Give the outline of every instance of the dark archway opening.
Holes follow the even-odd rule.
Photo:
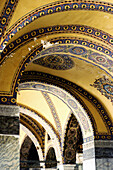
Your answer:
[[[21,147],[20,154],[20,169],[23,170],[23,169],[25,170],[29,170],[29,168],[38,168],[40,167],[39,158],[37,151],[34,144],[28,136],[27,136],[24,141]]]
[[[54,148],[51,147],[48,151],[46,158],[46,160],[45,167],[48,168],[52,168],[57,166],[57,162]]]

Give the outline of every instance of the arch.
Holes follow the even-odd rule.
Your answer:
[[[18,87],[23,73],[28,70],[43,71],[44,77],[38,81],[45,82],[39,84],[35,80],[28,90],[40,90],[45,93],[50,93],[49,95],[53,101],[62,100],[69,107],[76,117],[82,129],[83,139],[84,164],[85,166],[89,160],[91,165],[89,169],[95,169],[95,163],[97,167],[98,160],[96,159],[100,149],[100,145],[102,146],[104,152],[104,146],[101,142],[102,139],[105,143],[109,144],[113,138],[112,104],[109,99],[111,98],[103,92],[103,89],[109,93],[108,88],[112,88],[113,69],[112,64],[113,66],[113,31],[111,28],[111,22],[113,18],[113,3],[110,3],[110,0],[106,2],[97,1],[73,0],[59,0],[61,1],[54,0],[50,0],[51,3],[40,7],[40,5],[50,1],[42,2],[38,2],[31,5],[32,0],[30,0],[24,13],[19,12],[19,8],[26,2],[20,0],[16,11],[15,9],[15,8],[19,0],[3,0],[4,8],[1,15],[1,22],[0,35],[1,39],[0,48],[1,57],[0,58],[1,76],[0,85],[1,89],[0,94],[1,111],[3,116],[12,116],[12,110],[14,110],[14,116],[18,116],[15,113],[15,106],[18,107],[17,105],[16,96],[18,92]],[[54,51],[50,53],[52,48],[48,48],[45,55],[43,54],[45,45],[41,40],[43,39],[52,46],[54,43],[53,47],[70,46],[71,50],[67,51],[63,50],[64,59],[67,54],[67,58],[73,59],[74,65],[65,72],[61,70],[57,71],[55,70],[51,73],[51,69],[35,65],[34,60],[42,59],[48,55],[56,53],[61,57],[61,51]],[[42,127],[47,127],[49,135],[52,134],[52,139],[50,138],[52,142],[51,147],[56,140],[56,148],[58,148],[56,155],[61,158],[59,159],[62,163],[62,141],[60,137],[60,129],[58,134],[58,128],[55,124],[53,117],[50,118],[53,122],[55,129],[48,121],[34,111],[22,106],[21,108],[24,110],[25,117],[30,118],[32,113],[32,119],[41,121]],[[108,84],[99,89],[93,87],[96,87],[95,82],[103,79],[102,76],[106,78],[105,84],[109,80],[109,86]],[[32,127],[36,133],[36,128],[32,126],[28,122],[29,126],[25,126],[36,138],[36,140],[43,139],[41,135],[34,133],[31,129]],[[75,50],[71,51],[75,47],[89,52],[84,55],[75,54]],[[58,86],[66,90],[66,93],[54,86],[43,84],[46,82]],[[60,118],[61,122],[61,128],[65,127],[64,126],[63,116],[65,116],[64,111],[63,114]],[[42,95],[35,91],[36,97],[41,96],[41,99],[47,104]],[[50,76],[51,81],[46,79],[48,78],[46,72],[52,74]],[[42,146],[42,155],[44,160],[44,151]],[[10,19],[15,10],[15,14],[10,22]],[[6,30],[7,25],[12,26]],[[91,78],[90,77],[90,73],[94,73]],[[57,80],[53,81],[53,80],[55,75]],[[55,102],[55,106],[59,108],[59,107]],[[14,4],[10,6],[10,2]],[[50,110],[48,107],[48,114]],[[23,118],[23,122],[26,122]],[[93,146],[95,141],[95,147]],[[17,18],[18,14],[19,21]],[[67,66],[66,63],[63,65]],[[33,106],[30,102],[31,107]],[[27,102],[29,107],[29,102]],[[24,100],[23,96],[22,100]],[[59,116],[60,112],[58,112]],[[102,156],[98,155],[102,158]]]
[[[62,1],[60,2],[56,2],[49,4],[46,5],[29,12],[29,13],[21,18],[13,25],[12,26],[8,31],[6,36],[5,37],[5,41],[8,41],[10,36],[15,34],[16,33],[22,28],[26,26],[28,24],[32,22],[36,19],[37,19],[46,15],[51,15],[49,14],[57,13],[65,11],[74,10],[88,10],[97,11],[106,12],[112,14],[112,9],[113,9],[112,5],[108,3],[96,2],[91,1],[91,2],[74,2],[66,1]],[[2,45],[1,50],[3,47],[3,42]]]
[[[20,84],[18,89],[19,91],[21,90],[25,90],[27,89],[32,90],[45,91],[57,96],[60,99],[69,106],[70,109],[72,110],[76,117],[80,125],[82,130],[83,136],[84,139],[88,137],[90,137],[94,135],[93,133],[93,129],[90,121],[88,116],[87,115],[87,114],[83,109],[82,107],[74,97],[69,94],[69,93],[58,87],[52,86],[54,85],[49,85],[42,83],[30,82],[26,82],[28,83],[24,83]]]
[[[23,108],[21,104],[20,106],[20,112],[25,114],[26,115],[30,116],[31,117],[36,120],[38,120],[36,121],[42,125],[45,130],[46,128],[47,133],[48,133],[52,140],[52,144],[53,142],[55,146],[56,145],[57,150],[58,149],[56,152],[56,156],[62,165],[62,154],[60,144],[60,140],[57,134],[53,129],[51,125],[49,125],[49,123],[45,121],[45,119],[38,114],[38,113],[33,110],[29,108],[29,110],[24,106]]]
[[[36,122],[38,121],[36,121],[29,116],[28,116],[24,114],[20,113],[20,122],[25,126],[34,134],[40,145],[44,156],[44,144],[43,137],[44,139],[45,131],[43,127],[41,130],[40,126],[41,125]]]
[[[55,153],[57,162],[58,160],[58,156],[57,158],[58,154],[58,149],[56,145],[54,145],[54,143],[50,140],[47,144],[47,149],[45,154],[45,158],[46,158],[48,151],[51,147],[54,148]]]
[[[56,150],[52,147],[51,146],[48,150],[46,157],[46,161],[53,161],[57,161],[55,151]],[[47,168],[48,168],[56,167],[57,165],[57,163],[51,163],[51,164],[48,162],[45,164],[46,169]]]
[[[45,91],[52,94],[56,96],[60,99],[65,103],[67,104],[67,105],[72,111],[80,125],[83,137],[83,142],[84,144],[88,142],[90,142],[92,143],[93,153],[94,152],[94,133],[93,130],[92,125],[89,118],[87,114],[78,101],[72,96],[67,92],[60,88],[55,86],[42,83],[32,82],[26,82],[28,83],[23,83],[19,85],[19,91],[22,90],[32,90]],[[95,163],[93,160],[93,166],[95,169]],[[95,153],[92,154],[94,155],[92,156],[95,156]],[[83,148],[83,153],[84,151],[84,146]]]
[[[49,35],[58,33],[62,32],[63,33],[78,33],[89,36],[107,43],[105,44],[108,44],[108,39],[111,39],[112,41],[112,36],[109,34],[101,30],[96,29],[96,28],[80,25],[56,25],[54,26],[49,27],[45,27],[38,29],[30,31],[32,32],[27,32],[27,33],[21,36],[17,39],[13,41],[9,44],[6,46],[1,55],[0,63],[1,62],[3,62],[4,57],[6,57],[15,51],[15,50],[29,42],[41,37],[44,35]],[[98,51],[105,52],[105,54],[110,55],[113,59],[113,54],[112,49],[109,49],[106,45],[106,49],[102,44],[97,45],[98,44],[96,42],[94,43],[90,42],[88,45],[88,41],[90,40],[81,39],[82,42],[78,41],[78,44],[80,44],[84,46],[88,46],[93,49],[97,48],[95,49]],[[73,44],[77,43],[77,37],[72,37],[73,41]],[[70,36],[67,40],[67,43],[72,43],[72,40],[70,40]],[[105,40],[101,37],[106,36],[107,38]],[[100,36],[97,36],[96,33],[99,32],[100,34]],[[87,32],[90,30],[91,30],[91,33]],[[41,33],[40,30],[43,30]],[[48,29],[51,28],[51,30]],[[78,39],[80,39],[79,37]],[[50,41],[49,39],[48,41]],[[82,28],[84,29],[81,29]]]
[[[33,61],[36,57],[37,55],[37,58],[40,58],[41,51],[43,54],[44,51],[42,51],[43,49],[43,47],[41,43],[40,45],[39,45],[32,49],[20,63],[14,77],[12,81],[11,88],[11,94],[13,94],[13,96],[17,96],[16,95],[17,88],[20,80],[21,75],[22,77],[23,72],[29,63]],[[48,40],[49,41],[52,43],[55,43],[60,41],[60,45],[64,44],[68,44],[68,42],[74,45],[76,45],[76,41],[77,43],[78,44],[84,46],[88,46],[89,48],[93,50],[93,49],[97,49],[95,50],[99,51],[99,47],[101,48],[101,52],[105,55],[107,54],[109,57],[106,57],[106,60],[110,60],[109,59],[110,56],[112,60],[113,53],[112,50],[104,46],[104,47],[99,44],[98,47],[95,42],[91,43],[89,40],[87,43],[87,40],[83,40],[76,38],[70,37],[66,38],[60,37],[59,38]],[[109,71],[106,67],[106,66],[104,67],[103,65],[91,60],[87,59],[81,57],[80,59],[79,56],[75,56],[70,53],[70,56],[73,57],[77,58],[81,60],[83,60],[93,65],[98,67],[103,70],[109,75],[112,77],[112,72]],[[47,51],[51,50],[50,46],[49,48],[45,51]],[[56,47],[56,49],[58,45],[55,45],[54,48]],[[1,60],[4,60],[4,56],[3,54],[3,59]],[[91,46],[92,44],[93,46],[93,47]],[[111,59],[110,61],[112,61]],[[84,42],[84,45],[83,44]],[[55,50],[54,51],[55,53]],[[48,52],[47,53],[48,55]]]
[[[61,138],[62,133],[61,125],[57,112],[53,103],[47,92],[42,92],[42,94],[44,97],[50,109],[54,119],[56,125],[59,133]],[[61,140],[62,140],[63,139],[61,139]]]
[[[42,160],[43,162],[44,159],[42,150],[38,141],[32,132],[26,127],[20,123],[20,126],[22,129],[29,137],[33,142],[35,146],[38,150],[37,151],[39,156],[39,160]],[[21,145],[23,143],[22,141]],[[20,147],[21,147],[21,146],[20,145]]]
[[[22,168],[24,166],[25,167],[29,165],[31,164],[28,162],[22,162],[25,161],[35,161],[33,160],[39,161],[39,156],[35,146],[31,139],[31,137],[30,139],[27,135],[26,138],[24,140],[20,150],[20,162],[21,160],[20,165]],[[38,166],[40,165],[39,163]],[[32,164],[34,164],[33,162]]]
[[[112,121],[108,114],[106,109],[103,106],[99,100],[92,95],[87,91],[81,87],[74,83],[58,76],[55,76],[47,73],[32,71],[26,71],[21,78],[21,83],[26,82],[33,81],[37,81],[53,85],[60,87],[64,89],[68,92],[75,98],[77,99],[84,109],[85,110],[86,110],[89,117],[92,123],[95,135],[95,139],[112,139],[112,137],[110,136],[112,133]],[[82,99],[77,95],[79,94],[85,98],[96,108],[99,113],[99,114],[104,122],[108,132],[106,133],[99,133],[97,129],[97,125],[93,115],[91,113],[89,109],[85,104]]]
[[[20,77],[22,76],[23,72],[29,63],[33,61],[35,58],[35,56],[41,57],[37,55],[43,50],[43,47],[41,43],[40,45],[39,45],[35,48],[30,51],[32,52],[30,52],[26,55],[25,59],[22,60],[19,65],[17,70],[16,70],[15,74],[11,83],[10,93],[5,93],[7,92],[3,93],[6,95],[1,97],[0,96],[1,100],[2,105],[3,104],[7,104],[7,100],[9,104],[9,100],[12,106],[12,104],[15,105],[16,103],[16,94],[18,90],[18,85],[20,81]],[[87,43],[87,40],[84,40],[77,38],[74,39],[73,37],[69,38],[71,37],[63,38],[65,37],[58,37],[56,38],[55,38],[51,40],[49,40],[53,43],[61,41],[59,42],[62,44],[68,44],[68,41],[70,41],[70,43],[74,45],[75,43],[76,45],[75,41],[76,42],[81,45],[86,46],[87,46],[92,49],[97,49],[95,50],[99,51],[99,47],[101,47],[101,52],[108,55],[107,59],[108,61],[110,56],[112,60],[112,54],[113,54],[112,50],[104,46],[100,46],[99,43],[97,46],[93,41],[93,43],[89,41]],[[92,63],[93,65],[98,67],[105,71],[108,75],[112,76],[112,72],[109,71],[106,67],[106,65],[104,69],[103,65],[99,65],[99,64],[93,61],[91,61],[91,65]],[[90,62],[90,61],[86,59],[83,61],[89,62]],[[83,60],[81,57],[80,60]],[[75,58],[79,58],[78,56]],[[55,45],[56,47],[58,46],[56,45]],[[91,46],[92,44],[93,46],[93,47]],[[4,58],[1,59],[4,60]]]

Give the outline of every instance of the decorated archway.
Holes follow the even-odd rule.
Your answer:
[[[95,152],[94,139],[94,135],[92,125],[90,120],[85,111],[75,98],[68,93],[62,89],[54,86],[42,83],[32,82],[26,82],[28,83],[23,83],[19,85],[19,92],[21,92],[23,90],[31,90],[47,92],[52,94],[56,96],[66,104],[70,108],[77,119],[80,125],[82,131],[83,139],[83,154],[87,152],[87,149],[84,147],[88,144],[86,143],[90,143],[90,147],[92,150],[92,154],[90,158],[91,161],[92,159],[93,166],[95,170]],[[85,159],[83,162],[83,166],[87,166],[85,164]],[[91,164],[89,165],[90,167],[91,165]],[[86,163],[88,164],[88,162]]]
[[[0,168],[5,169],[12,167],[14,169],[19,169],[19,114],[18,97],[19,93],[18,88],[20,83],[33,82],[33,88],[31,84],[29,91],[32,89],[31,101],[25,107],[23,102],[20,108],[24,111],[20,115],[22,123],[27,125],[28,129],[32,130],[35,134],[36,139],[39,140],[42,150],[43,156],[45,156],[43,150],[43,131],[42,124],[48,131],[45,136],[48,136],[52,142],[52,138],[56,139],[56,147],[60,148],[55,156],[60,156],[60,160],[62,160],[62,145],[65,132],[64,123],[66,126],[69,119],[69,114],[73,113],[76,117],[81,127],[84,141],[83,147],[84,157],[84,169],[92,169],[92,160],[95,156],[96,165],[96,169],[102,169],[107,166],[112,169],[113,155],[113,151],[112,147],[113,143],[113,79],[113,25],[113,5],[111,0],[101,1],[70,0],[64,1],[48,0],[44,1],[28,0],[2,0],[0,4],[0,75],[0,141],[2,150],[0,154]],[[37,91],[41,92],[37,97],[39,100],[43,99],[45,110],[37,107],[37,105],[42,103],[34,101],[35,107],[32,102],[36,96]],[[63,102],[68,107],[67,112],[59,107],[63,105]],[[54,87],[54,85],[59,87],[65,90],[59,93],[59,88]],[[42,125],[36,122],[36,118],[40,120]],[[36,132],[36,127],[41,133]],[[48,91],[50,88],[56,91]],[[46,88],[45,83],[49,84]],[[42,83],[39,89],[39,84]],[[60,95],[63,94],[64,98]],[[34,127],[30,125],[31,123]]]

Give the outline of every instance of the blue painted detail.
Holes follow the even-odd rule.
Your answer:
[[[52,55],[47,55],[38,59],[34,60],[33,62],[34,64],[38,64],[42,66],[57,70],[63,70],[72,69],[70,68],[74,67],[74,63],[72,59],[67,55],[63,54],[50,54]]]
[[[72,2],[65,1],[67,2],[58,2],[50,4],[47,5],[49,6],[43,6],[42,8],[38,8],[33,11],[31,11],[31,12],[26,15],[28,16],[24,16],[13,25],[9,31],[8,35],[6,36],[4,41],[9,41],[10,37],[8,36],[12,34],[12,33],[16,34],[14,33],[18,32],[18,27],[21,26],[21,27],[26,26],[25,23],[26,21],[30,22],[28,24],[32,22],[33,20],[34,22],[34,17],[36,17],[36,19],[43,16],[59,12],[73,10],[86,10],[97,11],[106,12],[112,14],[113,14],[113,8],[112,4],[107,3],[103,2],[93,2],[95,1],[89,2],[77,2],[79,3],[75,2],[75,4],[72,0]],[[109,38],[108,36],[107,42],[110,43]],[[2,44],[0,49],[2,50],[3,46],[3,44]],[[102,38],[101,34],[100,33],[99,37]],[[100,32],[99,29],[98,31]],[[7,20],[7,17],[6,18]],[[86,30],[85,31],[86,33]],[[91,32],[90,33],[91,35]]]
[[[64,25],[58,26],[57,24],[57,26],[42,28],[35,30],[32,31],[27,33],[20,37],[16,40],[11,43],[15,47],[11,48],[10,47],[9,48],[10,44],[4,49],[1,55],[0,63],[1,61],[2,63],[5,59],[6,55],[8,55],[22,45],[29,41],[33,40],[34,37],[36,37],[40,36],[44,34],[54,34],[54,32],[58,32],[62,31],[65,32],[72,31],[73,33],[73,29],[75,26],[74,32],[78,32],[78,29],[80,32],[80,33],[84,34],[84,30],[85,28],[86,30],[86,34],[90,36],[88,29],[92,30],[92,36],[98,39],[101,39],[95,34],[98,30],[98,32],[101,32],[102,36],[104,35],[112,39],[112,37],[104,32],[103,32],[100,30],[95,29],[90,27],[85,27],[77,25],[72,25],[66,26],[68,25]],[[73,39],[72,37],[70,40],[70,38],[66,40],[66,37],[63,41],[63,38],[61,38],[62,43],[71,43],[76,44],[77,41],[77,44],[81,44],[81,45],[90,47],[91,48],[95,49],[104,53],[110,56],[111,57],[113,57],[113,52],[109,49],[106,47],[104,47],[101,45],[96,44],[92,42],[93,43],[86,41],[88,40],[82,40],[75,38]],[[4,44],[5,43],[7,42],[7,38],[2,45],[2,49]],[[81,30],[79,29],[84,28],[83,30]],[[106,42],[107,44],[107,39],[105,39]],[[31,33],[34,32],[34,34]],[[68,40],[69,42],[66,41]]]
[[[107,84],[103,85],[103,86],[107,93],[111,94],[112,96],[113,94],[113,85]]]
[[[103,96],[104,95],[107,99],[110,99],[113,105],[113,81],[112,81],[108,79],[104,76],[105,77],[100,78],[95,81],[93,85],[90,85],[96,88],[98,89],[96,90],[99,90]]]
[[[86,53],[87,51],[85,48],[81,47],[73,47],[69,49],[69,53],[70,52],[73,54],[78,55],[82,55]]]

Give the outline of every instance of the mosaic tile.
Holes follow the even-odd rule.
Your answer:
[[[107,99],[111,100],[111,101],[113,105],[113,81],[110,80],[104,76],[104,77],[97,79],[96,80],[93,85],[91,83],[91,86],[95,87],[98,91],[100,91],[102,95],[104,95]]]
[[[74,67],[74,63],[72,59],[67,55],[63,54],[53,54],[51,55],[47,55],[38,59],[34,60],[33,63],[36,64],[46,67],[57,70],[66,70],[70,69]]]
[[[12,35],[13,35],[21,29],[27,25],[34,21],[34,19],[37,19],[41,17],[55,13],[59,13],[64,11],[77,10],[86,10],[97,11],[106,12],[112,14],[113,14],[113,8],[112,4],[103,2],[95,2],[97,1],[86,2],[82,1],[84,2],[78,1],[80,2],[66,1],[62,2],[61,0],[61,2],[57,2],[46,5],[40,8],[37,8],[31,12],[26,15],[26,18],[25,16],[23,17],[14,24],[10,29],[7,36],[5,38],[4,42],[6,41],[8,42],[11,36]],[[108,35],[105,35],[101,36],[101,35],[100,31],[96,31],[95,34],[96,35],[99,37],[102,37],[103,40],[104,38],[104,41],[108,40],[108,43],[113,43],[111,39],[109,39]],[[86,31],[83,26],[80,26],[80,31]],[[92,29],[89,28],[88,31],[89,34],[91,34],[93,33]],[[6,17],[4,17],[3,22],[4,25],[6,22]],[[3,48],[3,43],[2,45],[0,49],[2,49]],[[51,30],[51,26],[50,29],[48,28],[49,32]],[[57,30],[60,28],[56,27],[56,31]],[[68,29],[67,25],[65,28],[66,29]],[[73,29],[76,29],[76,27],[73,27]],[[31,33],[34,35],[35,37],[35,33]],[[44,31],[40,31],[40,33],[42,32]]]

